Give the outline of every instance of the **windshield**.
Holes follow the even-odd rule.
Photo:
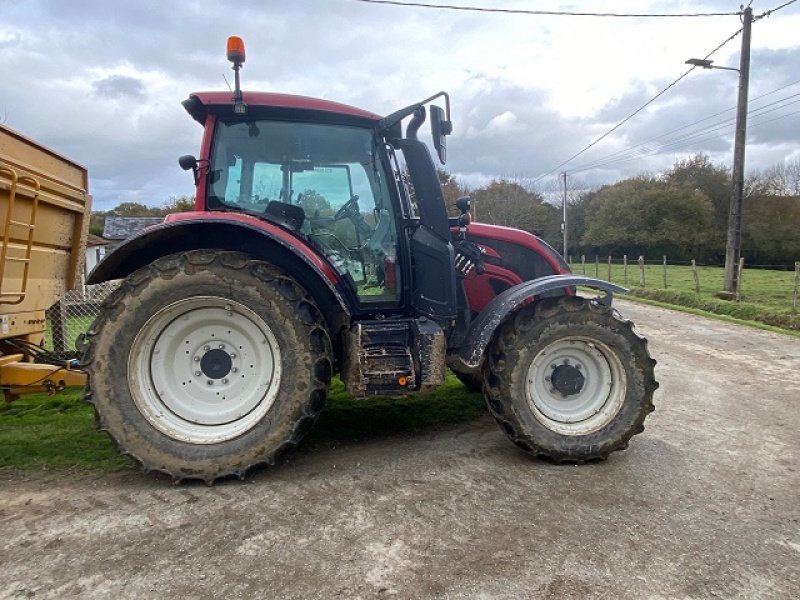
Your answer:
[[[310,240],[349,281],[363,302],[393,301],[399,298],[398,273],[394,267],[397,241],[395,215],[372,130],[363,128],[323,124],[255,120],[217,124],[210,168],[208,196],[209,207],[243,211],[276,221]]]

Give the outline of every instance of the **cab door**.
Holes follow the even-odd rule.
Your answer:
[[[412,302],[417,314],[439,321],[455,320],[457,291],[454,264],[454,252],[444,200],[434,164],[427,146],[415,139],[404,139],[393,142],[402,151],[415,193],[419,223],[409,238],[412,261]]]

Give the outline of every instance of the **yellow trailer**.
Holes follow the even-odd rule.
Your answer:
[[[0,388],[9,402],[21,394],[37,391],[56,391],[67,386],[85,384],[85,374],[67,364],[42,363],[42,357],[47,355],[42,348],[46,323],[45,312],[67,291],[80,283],[92,199],[88,192],[88,174],[85,168],[0,124]]]

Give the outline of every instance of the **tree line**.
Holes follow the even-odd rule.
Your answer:
[[[594,189],[569,191],[567,199],[569,255],[641,255],[653,257],[669,256],[671,261],[688,261],[695,259],[706,264],[720,264],[724,261],[732,183],[730,170],[724,166],[715,164],[703,153],[677,162],[667,171],[656,174],[642,174]],[[800,159],[755,173],[747,179],[743,201],[742,254],[750,265],[793,265],[800,257]],[[521,180],[498,179],[471,191],[448,174],[441,171],[440,175],[446,198],[469,193],[479,221],[516,227],[535,233],[559,250],[563,248],[562,205],[557,193],[548,201],[543,193]]]
[[[665,254],[673,261],[689,261],[693,259],[706,264],[722,264],[724,260],[731,192],[731,171],[723,165],[715,164],[703,153],[676,162],[669,170],[655,174],[642,174],[594,189],[570,190],[567,199],[569,254],[660,257]],[[752,174],[746,181],[743,208],[742,254],[750,265],[793,265],[800,257],[800,159]],[[483,186],[472,189],[444,170],[438,172],[446,203],[451,208],[459,196],[468,195],[472,198],[474,215],[478,221],[519,228],[536,234],[558,249],[562,249],[562,201],[560,192],[547,196],[524,179],[496,179]],[[104,216],[157,216],[193,209],[193,197],[172,197],[160,208],[125,202],[107,212],[92,213],[91,232],[101,235]]]

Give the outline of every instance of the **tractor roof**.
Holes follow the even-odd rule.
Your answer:
[[[243,101],[254,111],[262,112],[266,109],[270,112],[286,112],[307,111],[321,113],[330,116],[338,115],[348,120],[352,119],[378,122],[382,116],[346,104],[315,98],[296,95],[261,92],[245,92],[243,94]],[[188,99],[183,102],[183,106],[195,120],[203,124],[208,113],[232,114],[233,101],[231,92],[198,92],[190,95]]]

